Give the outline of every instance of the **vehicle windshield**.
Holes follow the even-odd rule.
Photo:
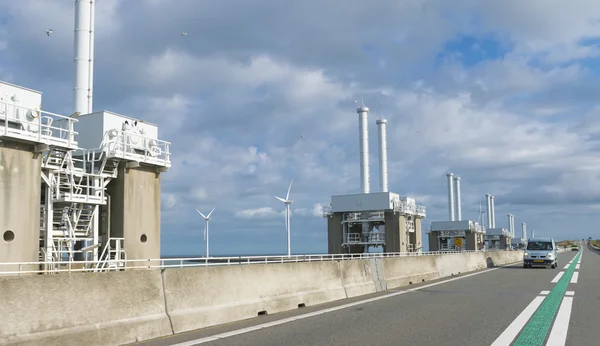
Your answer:
[[[550,242],[529,242],[527,248],[527,250],[552,250],[552,243]]]

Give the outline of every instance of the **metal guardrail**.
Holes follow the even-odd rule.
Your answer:
[[[456,251],[415,252],[381,253],[339,254],[308,255],[278,256],[248,256],[226,257],[170,258],[157,259],[118,260],[118,270],[134,269],[159,269],[193,267],[222,266],[258,264],[290,263],[301,262],[312,262],[369,259],[378,258],[412,257],[467,253],[474,252],[485,252],[474,250]],[[77,272],[92,272],[99,261],[78,261],[74,262],[10,262],[0,263],[0,275],[49,274],[64,272],[72,273]],[[50,270],[38,269],[32,269],[33,267],[44,268],[54,268]],[[17,270],[2,270],[7,267],[17,268]],[[516,251],[503,249],[491,251]]]

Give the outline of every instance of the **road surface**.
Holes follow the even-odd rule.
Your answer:
[[[559,254],[559,267],[555,269],[535,268],[525,269],[519,264],[489,269],[431,282],[346,300],[253,319],[135,344],[149,346],[178,345],[232,346],[333,345],[437,345],[493,346],[510,345],[600,345],[600,255],[583,246],[582,250]]]

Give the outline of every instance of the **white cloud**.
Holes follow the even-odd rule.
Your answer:
[[[235,215],[236,218],[248,220],[249,219],[273,219],[284,215],[284,211],[278,212],[273,209],[274,208],[268,207],[260,207],[262,208],[247,209],[236,212]]]
[[[312,208],[308,209],[309,208],[301,208],[293,209],[295,213],[301,216],[314,217],[322,217],[323,213],[323,205],[320,203],[315,203]]]

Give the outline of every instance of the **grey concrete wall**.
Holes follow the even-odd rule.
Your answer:
[[[384,216],[385,226],[385,240],[386,244],[384,250],[386,252],[401,252],[400,241],[400,231],[401,233],[400,225],[400,221],[399,216],[391,212],[386,212]]]
[[[465,250],[477,250],[477,238],[478,238],[476,233],[467,233],[466,235],[466,239]]]
[[[139,259],[160,258],[160,176],[153,167],[141,167],[126,169],[125,164],[120,163],[118,177],[112,180],[107,187],[107,191],[111,196],[112,207],[111,224],[111,237],[125,237],[124,246],[128,259]]]
[[[0,145],[0,262],[27,262],[39,260],[40,215],[41,181],[41,155],[34,155],[32,146],[23,144],[2,141]],[[19,270],[17,267],[0,266],[1,271]],[[20,268],[23,270],[36,268]]]
[[[413,246],[414,251],[418,252],[423,247],[422,234],[422,219],[418,218],[415,218],[414,222],[415,226],[415,232],[410,233],[410,242]]]
[[[438,238],[439,232],[435,231],[431,231],[428,235],[429,247],[429,251],[433,252],[434,251],[439,251],[438,240]]]

